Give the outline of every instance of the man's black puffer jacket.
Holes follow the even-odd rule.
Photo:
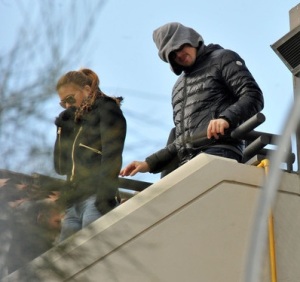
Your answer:
[[[196,138],[197,134],[205,132],[211,119],[215,119],[220,117],[226,119],[230,124],[230,131],[263,109],[264,103],[262,92],[251,74],[238,54],[230,50],[224,49],[218,45],[210,45],[206,46],[203,44],[198,51],[196,62],[192,67],[183,69],[183,73],[178,79],[174,86],[172,95],[173,117],[176,130],[176,141],[145,159],[150,166],[150,172],[159,172],[177,153],[181,163],[185,162],[207,147],[215,146],[227,148],[242,154],[242,142],[238,140],[234,140],[228,135],[218,140],[213,139],[202,142],[201,147],[194,146],[195,153],[191,155],[191,150],[187,148],[187,143]]]

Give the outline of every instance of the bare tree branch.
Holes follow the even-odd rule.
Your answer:
[[[0,167],[5,169],[20,170],[27,173],[41,169],[44,174],[52,170],[51,156],[53,144],[47,144],[47,136],[53,125],[53,115],[47,106],[55,99],[55,84],[60,75],[88,55],[93,44],[93,28],[100,17],[100,13],[107,1],[53,1],[49,0],[35,1],[35,5],[28,5],[28,1],[18,1],[14,2],[22,18],[13,46],[3,55],[0,55],[0,70],[2,75],[0,79],[0,131],[1,153]]]

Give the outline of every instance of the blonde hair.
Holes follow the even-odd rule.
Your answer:
[[[99,97],[108,97],[114,100],[120,107],[121,101],[124,99],[121,97],[111,97],[105,94],[101,91],[99,86],[100,82],[98,75],[90,69],[84,68],[77,71],[72,71],[68,72],[59,79],[56,86],[56,92],[63,86],[69,84],[73,84],[81,88],[87,85],[91,87],[91,92],[89,96],[85,98],[80,106],[77,110],[75,114],[75,120],[80,120],[83,115],[90,110],[95,101]]]

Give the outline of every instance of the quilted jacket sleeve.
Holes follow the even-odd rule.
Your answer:
[[[147,162],[150,168],[150,172],[152,173],[156,173],[161,172],[165,169],[166,169],[169,164],[176,158],[177,158],[177,152],[176,148],[175,143],[171,143],[164,148],[158,151],[146,158],[146,162]]]
[[[234,99],[237,101],[231,105],[224,111],[219,116],[224,116],[229,119],[231,124],[235,127],[239,124],[248,119],[254,115],[262,110],[264,106],[264,101],[262,92],[252,75],[246,66],[242,58],[236,53],[232,51],[228,50],[224,50],[221,59],[220,69],[223,80],[230,91],[234,97]]]

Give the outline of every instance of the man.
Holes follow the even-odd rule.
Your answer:
[[[230,137],[230,131],[263,109],[264,103],[262,92],[241,57],[236,53],[214,44],[205,45],[202,36],[193,29],[178,23],[174,22],[163,25],[154,31],[153,38],[158,50],[159,58],[168,63],[175,74],[180,75],[173,88],[172,98],[173,114],[175,129],[175,139],[173,143],[169,144],[163,149],[146,158],[146,161],[134,161],[120,171],[120,176],[132,176],[139,172],[147,172],[156,173],[164,170],[174,158],[179,157],[179,166],[201,153],[205,153],[234,159],[240,162],[242,158],[243,144],[242,140],[235,140]],[[201,142],[194,142],[204,132],[207,138]]]

